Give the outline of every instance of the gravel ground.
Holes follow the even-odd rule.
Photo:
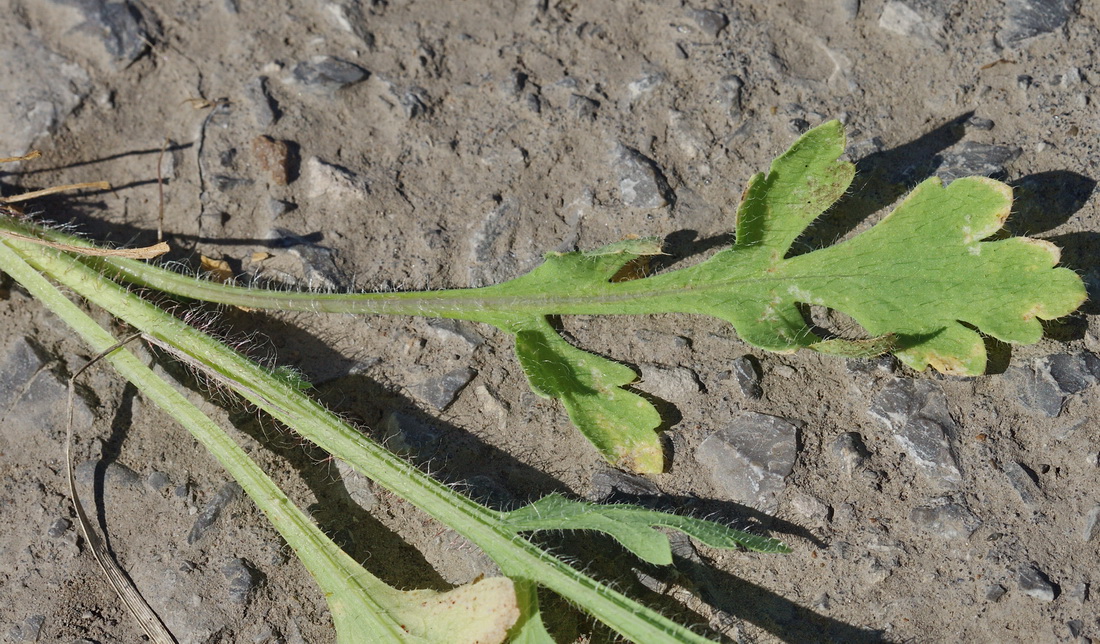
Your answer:
[[[5,168],[4,191],[109,179],[114,191],[36,202],[41,214],[108,243],[143,244],[156,240],[159,173],[166,192],[164,229],[176,260],[224,259],[233,273],[300,287],[377,290],[481,286],[536,267],[545,251],[594,248],[633,235],[664,237],[670,266],[695,263],[729,240],[735,204],[748,179],[808,128],[835,117],[845,122],[859,176],[842,208],[798,243],[811,250],[865,228],[919,180],[981,174],[1010,182],[1017,198],[1009,230],[1054,241],[1094,294],[1100,282],[1100,218],[1094,202],[1100,4],[1068,0],[807,0],[782,2],[292,0],[287,3],[0,0],[0,157],[41,148],[43,158]],[[1096,561],[1100,552],[1100,337],[1091,302],[1032,347],[995,346],[991,375],[970,379],[911,372],[890,359],[850,361],[807,353],[777,355],[755,350],[719,321],[681,316],[563,319],[564,328],[580,345],[637,367],[643,388],[671,404],[669,472],[642,478],[608,468],[570,425],[562,409],[527,390],[506,338],[487,327],[427,320],[204,311],[194,319],[311,378],[324,400],[380,437],[401,438],[441,476],[505,507],[554,491],[671,506],[784,538],[795,550],[786,556],[714,551],[680,542],[674,570],[648,570],[621,559],[615,584],[710,634],[733,641],[1090,642],[1100,638]],[[79,406],[78,471],[118,558],[182,642],[321,642],[334,638],[322,594],[245,496],[193,439],[103,366],[85,376]],[[48,311],[6,280],[0,302],[0,640],[19,642],[127,642],[142,637],[89,558],[66,499],[62,450],[65,380],[90,354]],[[400,587],[446,588],[494,572],[491,562],[447,530],[246,410],[203,403],[334,537],[378,576]],[[578,539],[559,548],[582,562],[607,550]],[[560,637],[568,642],[591,627],[561,619]]]

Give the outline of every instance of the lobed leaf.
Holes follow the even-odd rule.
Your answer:
[[[711,522],[680,516],[627,504],[615,505],[602,505],[568,499],[554,493],[531,504],[505,514],[505,523],[518,531],[561,530],[596,530],[611,536],[638,557],[654,565],[666,565],[672,563],[672,553],[668,537],[654,528],[659,526],[678,530],[712,547],[728,549],[740,546],[759,552],[780,553],[790,552],[789,548],[779,540],[751,534]]]
[[[979,331],[1008,343],[1034,343],[1042,337],[1040,321],[1070,314],[1086,299],[1081,278],[1066,268],[1055,268],[1059,249],[1047,242],[1023,237],[983,242],[1002,227],[1012,207],[1011,187],[983,176],[959,179],[944,187],[936,177],[922,182],[891,214],[867,231],[847,241],[789,259],[784,257],[791,243],[815,217],[834,203],[852,180],[851,164],[837,160],[845,144],[841,127],[833,121],[810,131],[773,164],[771,173],[753,179],[739,214],[737,244],[696,268],[685,269],[683,283],[709,282],[715,288],[685,312],[707,313],[730,320],[744,340],[768,350],[790,350],[802,347],[830,350],[839,348],[821,341],[804,321],[799,304],[820,305],[840,311],[857,320],[870,334],[893,342],[896,355],[918,371],[930,365],[946,374],[979,375],[986,369],[986,349]],[[730,279],[730,275],[756,270],[755,277]]]

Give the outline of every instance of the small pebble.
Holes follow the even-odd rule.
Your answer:
[[[1015,46],[1028,39],[1054,32],[1062,27],[1073,14],[1075,0],[1006,0],[1002,9],[1004,20],[1002,28],[997,34],[997,40],[1004,46]]]
[[[1037,482],[1037,475],[1023,464],[1010,460],[1001,464],[1000,468],[1025,505],[1031,508],[1037,508],[1045,502],[1045,497]]]
[[[1087,543],[1093,541],[1100,533],[1100,505],[1096,505],[1082,518],[1082,529],[1080,533],[1081,540]]]
[[[785,487],[785,480],[793,469],[797,454],[798,438],[798,427],[786,419],[745,411],[722,429],[711,434],[696,449],[695,458],[706,470],[719,494],[725,498],[757,508],[768,513],[774,513],[778,507],[778,496]]]
[[[910,514],[910,519],[918,528],[942,538],[947,539],[969,538],[981,525],[981,520],[966,507],[959,503],[949,501],[935,505],[915,507]]]
[[[944,486],[952,487],[961,482],[962,477],[957,463],[953,442],[958,433],[958,428],[947,408],[947,400],[939,384],[929,380],[914,380],[906,378],[893,378],[872,399],[868,414],[880,422],[893,433],[895,439],[899,445],[931,480]]]
[[[1020,569],[1018,579],[1019,586],[1022,592],[1027,595],[1045,602],[1052,602],[1058,594],[1058,588],[1043,571],[1034,566],[1025,566]]]
[[[228,583],[228,593],[230,601],[237,603],[246,603],[252,594],[264,581],[264,575],[254,568],[247,560],[240,558],[234,558],[222,567],[222,572]]]
[[[251,112],[254,119],[261,128],[266,128],[271,126],[279,119],[282,114],[277,102],[271,95],[268,88],[268,77],[260,76],[249,81],[244,87],[245,97],[251,107]]]
[[[670,367],[643,363],[640,367],[642,379],[638,384],[640,389],[666,400],[676,403],[685,403],[691,400],[702,391],[702,387],[695,372],[684,367]]]
[[[848,432],[838,436],[832,443],[831,450],[841,464],[841,470],[850,477],[857,469],[862,468],[870,456],[870,452],[866,447],[862,436],[857,432]]]
[[[674,202],[675,197],[665,177],[655,162],[634,149],[620,144],[615,149],[612,163],[619,177],[620,196],[625,206],[640,208],[659,208]]]
[[[726,15],[717,11],[709,10],[702,10],[688,9],[687,14],[697,25],[701,31],[712,38],[717,38],[721,31],[729,25],[729,20]]]
[[[586,120],[594,120],[597,116],[597,112],[600,106],[600,102],[591,98],[577,94],[574,94],[569,97],[568,106],[578,118]]]
[[[348,61],[330,56],[320,56],[307,61],[299,62],[293,69],[293,78],[304,85],[331,90],[341,89],[362,81],[369,77],[370,72]]]
[[[73,525],[72,521],[66,518],[57,518],[50,526],[47,532],[48,535],[53,538],[57,538],[64,535]]]
[[[426,380],[409,387],[411,393],[437,410],[442,411],[452,404],[461,390],[476,376],[477,372],[469,367],[453,370],[443,375]]]
[[[226,482],[200,511],[187,538],[188,544],[193,544],[202,538],[209,529],[217,520],[227,506],[240,496],[242,489],[235,481]]]
[[[735,359],[732,365],[732,372],[743,395],[747,398],[754,400],[762,398],[764,392],[761,383],[761,372],[759,363],[755,357],[748,355]]]

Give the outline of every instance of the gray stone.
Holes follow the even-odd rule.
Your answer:
[[[1038,362],[1050,375],[1062,393],[1067,396],[1075,394],[1095,385],[1100,375],[1100,358],[1090,352],[1085,352],[1078,354],[1056,354],[1040,358]]]
[[[427,457],[439,446],[440,429],[431,424],[424,422],[417,417],[401,411],[393,411],[384,416],[379,427],[384,445],[392,451],[407,454],[414,454]]]
[[[41,615],[33,615],[25,619],[22,623],[14,625],[8,632],[9,640],[13,642],[35,642],[39,641],[42,628],[45,622],[45,616]]]
[[[108,494],[112,490],[126,490],[131,491],[140,490],[142,486],[140,476],[133,470],[119,462],[111,462],[104,465],[100,459],[89,459],[78,464],[74,467],[76,480],[81,486],[89,487],[93,485],[98,470],[104,467],[104,480],[108,487]]]
[[[729,112],[731,118],[736,118],[740,116],[742,111],[742,101],[744,82],[739,76],[733,75],[729,75],[722,78],[718,85],[718,91],[719,101]]]
[[[158,471],[152,471],[146,476],[145,483],[150,489],[160,492],[166,492],[173,486],[169,476],[165,473]]]
[[[572,94],[569,99],[568,106],[579,119],[592,120],[596,118],[598,110],[600,106],[600,102],[594,99],[578,94]]]
[[[938,384],[932,381],[895,378],[888,382],[873,398],[868,413],[893,433],[895,439],[909,457],[936,483],[950,487],[958,485],[961,481],[961,474],[952,442],[957,437],[958,428],[948,411],[946,397]]]
[[[66,518],[62,517],[55,520],[51,525],[47,532],[48,536],[52,538],[57,538],[63,536],[73,525],[72,521]]]
[[[1007,380],[1015,385],[1018,400],[1027,410],[1049,417],[1057,417],[1061,412],[1067,396],[1077,394],[1095,385],[1100,379],[1100,358],[1088,351],[1077,354],[1056,354],[1036,359],[1029,364],[1010,368],[1004,375]]]
[[[654,482],[648,478],[623,472],[616,469],[604,469],[597,472],[592,476],[588,498],[598,502],[605,502],[620,497],[635,497],[656,496],[660,494],[660,490]]]
[[[264,575],[245,559],[235,557],[222,567],[222,572],[228,583],[228,595],[231,602],[238,603],[246,603],[252,595],[264,582]]]
[[[427,324],[441,339],[465,342],[471,349],[483,345],[486,339],[469,323],[461,320],[432,318],[428,320]]]
[[[615,149],[613,156],[613,166],[619,177],[620,196],[625,206],[640,208],[660,208],[674,203],[675,196],[663,174],[654,161],[648,158],[635,149],[619,144]]]
[[[501,198],[498,204],[484,216],[483,220],[470,237],[470,257],[468,261],[470,286],[480,286],[497,283],[517,276],[532,269],[542,261],[541,255],[526,253],[521,257],[516,248],[521,242],[517,237],[521,220],[527,217],[513,197]]]
[[[743,395],[747,398],[757,400],[761,398],[764,392],[761,383],[761,373],[759,368],[759,364],[753,356],[743,356],[733,361],[732,367],[732,372]]]
[[[352,466],[341,459],[337,458],[334,461],[341,480],[351,500],[368,512],[372,511],[377,503],[377,497],[374,491],[372,482],[367,477],[355,470]]]
[[[627,89],[632,100],[652,91],[666,80],[663,73],[649,73],[631,82],[627,85]]]
[[[1051,602],[1056,598],[1059,591],[1057,585],[1053,583],[1045,573],[1033,565],[1020,567],[1018,579],[1019,587],[1024,594],[1042,601]]]
[[[16,46],[0,46],[0,96],[6,97],[0,103],[0,123],[4,124],[0,131],[0,156],[13,156],[25,154],[38,139],[54,131],[85,98],[91,89],[91,82],[87,73],[76,64],[47,49],[36,35],[17,26],[17,21],[7,20],[9,42]],[[5,170],[11,170],[13,166],[5,165]]]
[[[187,538],[188,544],[193,544],[202,538],[208,530],[217,520],[224,509],[240,495],[242,488],[234,481],[229,481],[221,487],[202,509],[198,515]]]
[[[997,602],[1007,593],[1007,588],[1000,584],[993,584],[988,587],[985,596],[988,601]]]
[[[981,524],[981,520],[964,505],[949,500],[945,500],[939,504],[916,507],[910,512],[910,520],[920,529],[945,539],[968,538]]]
[[[1023,465],[1015,461],[1006,461],[1000,465],[1000,469],[1006,476],[1012,486],[1017,492],[1024,504],[1032,508],[1036,508],[1045,500],[1045,496],[1038,485],[1035,474]]]
[[[710,10],[705,10],[687,9],[687,16],[693,20],[701,31],[712,38],[717,38],[721,31],[729,25],[729,20],[727,16],[721,12]]]
[[[831,444],[831,450],[840,463],[842,471],[849,477],[858,469],[863,467],[870,455],[862,436],[857,432],[847,432],[836,437]]]
[[[1096,505],[1083,517],[1082,524],[1082,529],[1080,535],[1083,542],[1092,542],[1100,533],[1100,505]]]
[[[328,56],[319,56],[307,61],[303,61],[296,64],[293,70],[293,78],[304,85],[325,90],[334,90],[344,88],[369,78],[370,72],[355,64],[339,58]]]
[[[997,39],[1002,46],[1014,46],[1028,39],[1055,31],[1061,28],[1073,14],[1075,0],[1006,0],[1004,10],[1004,21],[1001,29],[997,34]]]
[[[1078,604],[1083,603],[1089,599],[1090,591],[1090,584],[1088,583],[1079,582],[1069,586],[1066,592],[1066,598],[1072,600]]]
[[[643,363],[640,367],[642,379],[637,385],[639,389],[674,403],[683,403],[689,401],[702,390],[697,374],[693,371],[684,367],[671,367]]]
[[[938,161],[935,174],[947,183],[961,177],[972,176],[1003,177],[1007,174],[1005,166],[1017,158],[1021,152],[1021,148],[980,143],[972,141],[964,141],[945,150]]]
[[[281,114],[277,101],[272,97],[268,88],[268,77],[260,76],[245,84],[243,89],[244,95],[250,106],[252,115],[257,124],[262,128],[270,127],[280,118]]]
[[[695,453],[695,458],[707,471],[716,488],[723,497],[772,513],[778,508],[778,496],[785,486],[785,479],[793,469],[797,452],[798,426],[782,418],[745,411],[724,428],[713,433],[700,444]]]
[[[311,199],[322,199],[326,201],[349,202],[365,201],[371,194],[367,182],[358,175],[347,168],[326,162],[316,157],[309,157],[303,165],[303,175],[306,184],[305,191],[307,197]]]
[[[903,36],[909,37],[932,44],[939,44],[943,34],[943,14],[935,2],[926,2],[889,0],[884,6],[877,25],[887,31]]]
[[[800,135],[805,133],[810,127],[810,123],[806,119],[800,118],[793,118],[788,121],[788,128],[792,133]]]
[[[450,371],[442,376],[431,378],[411,386],[410,390],[416,397],[430,405],[437,410],[442,411],[452,404],[460,391],[478,374],[474,369],[466,367]]]
[[[400,91],[391,86],[391,92],[395,93],[402,108],[405,114],[408,119],[414,119],[431,113],[431,98],[426,89],[418,86],[414,86]]]
[[[994,126],[994,122],[993,120],[973,115],[966,122],[966,127],[986,131],[992,130]]]
[[[336,264],[336,255],[332,249],[318,245],[307,239],[282,228],[275,228],[266,235],[276,246],[289,249],[289,253],[299,259],[305,284],[309,289],[329,292],[346,291],[351,282]]]
[[[52,0],[57,4],[73,7],[79,12],[83,21],[73,27],[72,32],[95,39],[101,46],[115,66],[126,67],[142,55],[154,40],[151,30],[147,28],[150,22],[133,3],[123,1],[101,0]]]

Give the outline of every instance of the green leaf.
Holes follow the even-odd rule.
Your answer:
[[[1086,299],[1083,281],[1069,269],[1055,267],[1059,250],[1047,242],[1023,237],[985,241],[1000,229],[1011,209],[1011,189],[1003,183],[980,177],[960,179],[945,187],[936,178],[923,182],[889,215],[868,230],[844,242],[795,257],[787,257],[792,244],[816,218],[835,205],[851,184],[855,167],[840,158],[846,146],[842,126],[835,120],[808,131],[771,165],[768,173],[752,177],[737,213],[735,245],[696,265],[640,279],[617,280],[636,259],[661,252],[653,239],[631,239],[590,252],[552,253],[536,270],[508,282],[483,288],[401,293],[322,294],[276,292],[197,282],[131,260],[112,258],[84,260],[108,268],[120,278],[181,295],[252,308],[436,316],[489,323],[515,335],[518,357],[536,393],[561,400],[574,423],[611,463],[640,472],[662,471],[663,459],[655,431],[661,419],[648,401],[623,387],[636,379],[632,370],[567,344],[546,322],[546,315],[605,315],[677,313],[713,315],[731,323],[745,342],[767,350],[788,352],[803,348],[856,358],[890,350],[916,370],[932,367],[950,374],[976,375],[985,371],[986,351],[982,333],[1009,343],[1034,343],[1042,337],[1041,320],[1067,316]],[[862,325],[871,338],[819,338],[803,318],[804,305],[827,307],[845,313]]]
[[[700,265],[679,272],[677,283],[710,285],[691,307],[684,301],[685,312],[704,312],[729,320],[745,340],[763,348],[780,351],[806,347],[835,351],[838,347],[820,341],[805,323],[799,304],[826,306],[851,316],[873,336],[892,337],[901,360],[919,370],[931,365],[942,372],[973,376],[984,372],[987,352],[978,330],[1005,342],[1034,343],[1042,337],[1040,321],[1068,315],[1084,301],[1085,291],[1080,278],[1067,268],[1054,268],[1060,253],[1050,243],[1025,237],[982,242],[1001,228],[1011,209],[1011,187],[981,176],[960,179],[945,187],[935,177],[920,184],[891,214],[867,231],[843,243],[792,258],[784,256],[794,238],[841,195],[852,179],[851,165],[837,160],[845,142],[839,124],[829,123],[810,131],[774,164],[768,176],[754,178],[739,215],[737,244]]]
[[[638,379],[636,373],[628,367],[572,346],[563,339],[543,317],[527,321],[527,327],[516,331],[516,354],[533,390],[541,396],[560,399],[573,422],[609,462],[633,471],[651,473],[663,471],[664,453],[656,430],[662,419],[651,403],[641,396],[622,387]]]
[[[790,552],[789,548],[781,541],[740,531],[712,522],[674,515],[631,505],[602,505],[567,499],[554,493],[534,503],[505,514],[505,523],[518,531],[563,530],[596,530],[610,535],[639,558],[656,565],[667,565],[673,561],[668,537],[653,527],[662,527],[676,529],[712,547],[728,549],[741,546],[751,550],[771,553]]]

